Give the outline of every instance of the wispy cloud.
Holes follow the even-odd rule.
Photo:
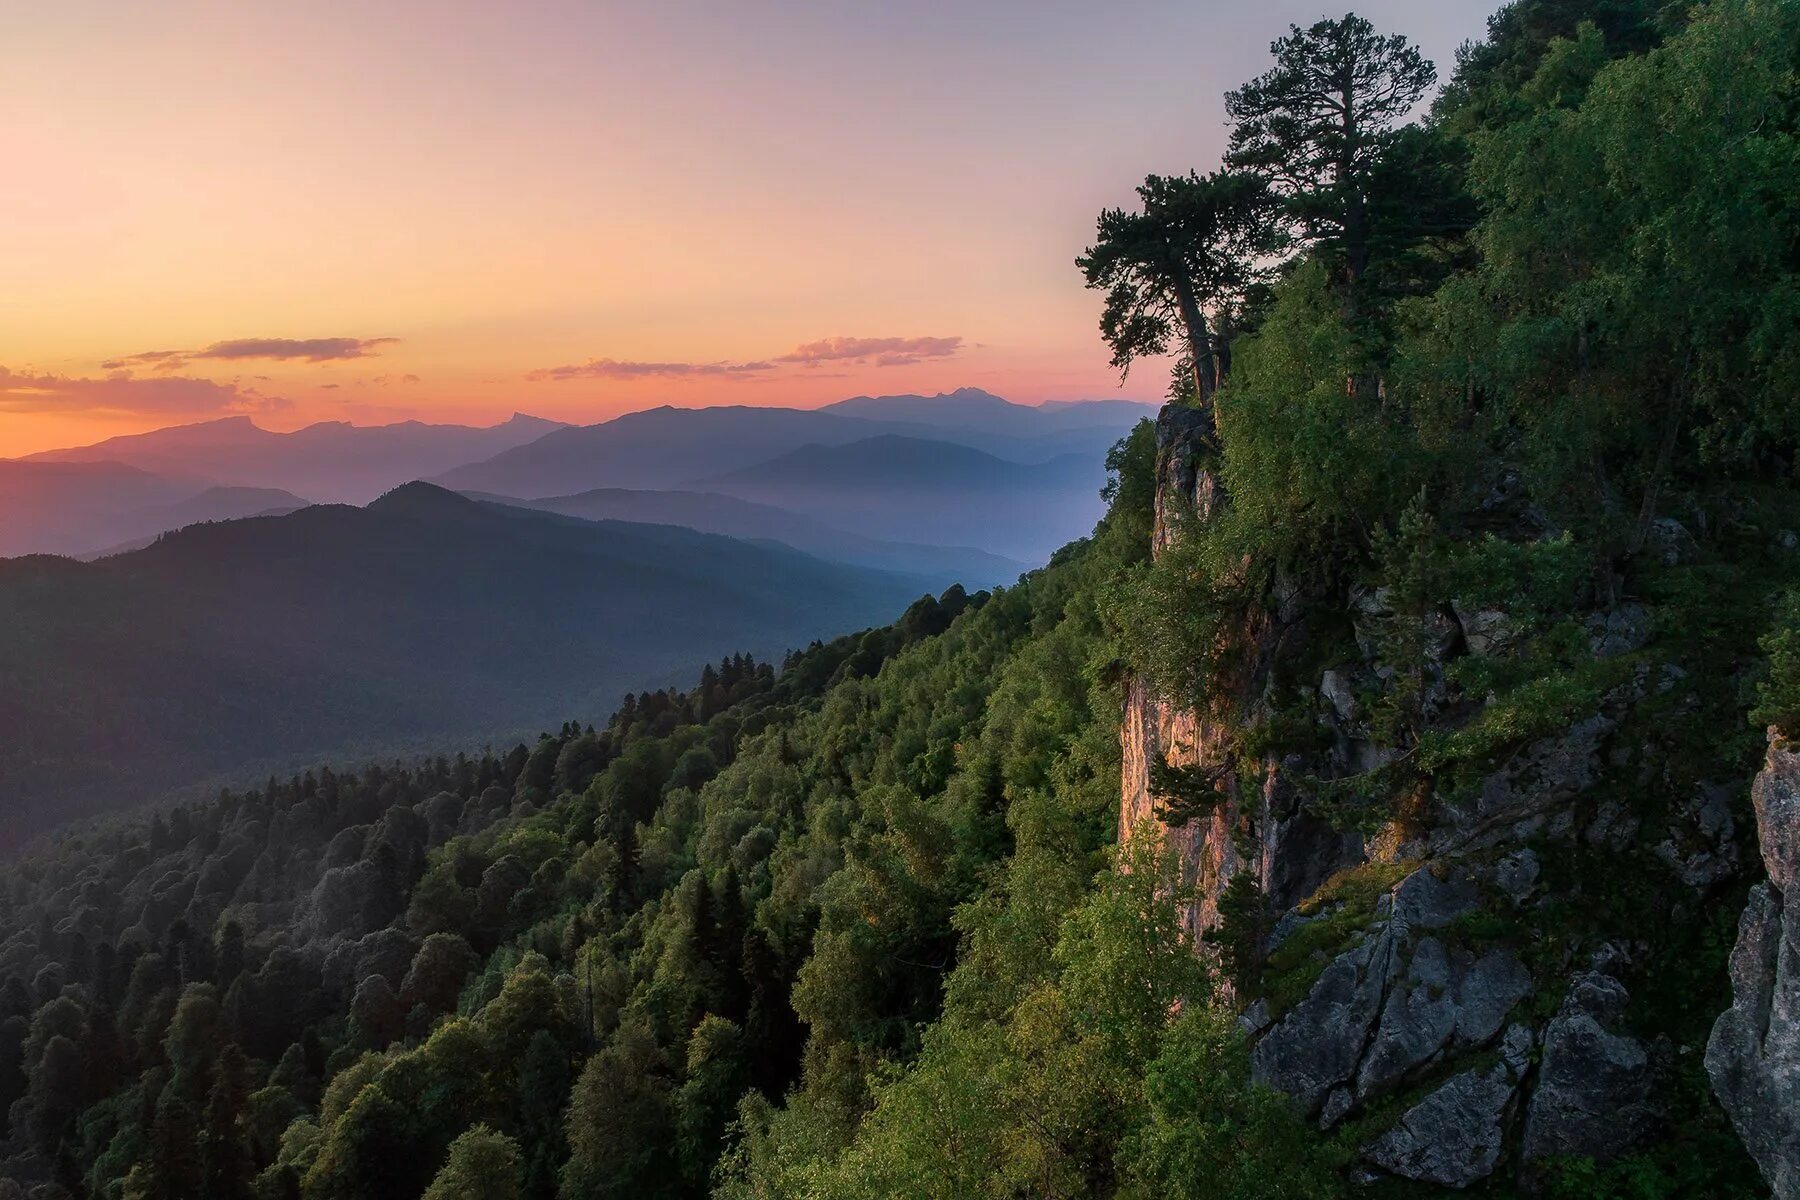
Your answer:
[[[232,383],[222,383],[208,379],[178,376],[136,377],[124,371],[98,378],[17,372],[0,365],[0,413],[110,413],[159,416],[265,412],[287,407],[289,401]]]
[[[775,364],[765,361],[740,363],[728,362],[705,363],[624,361],[605,358],[590,360],[586,363],[533,370],[525,377],[530,381],[538,382],[577,379],[608,379],[621,380],[707,376],[741,376],[772,370]]]
[[[928,359],[951,357],[961,351],[966,341],[960,336],[936,337],[855,337],[837,336],[803,344],[785,354],[750,362],[648,362],[600,358],[583,363],[533,370],[525,378],[534,382],[596,379],[628,381],[641,379],[702,377],[749,378],[795,364],[812,370],[824,364],[886,367],[910,365]]]
[[[780,357],[777,361],[812,366],[824,363],[856,363],[879,366],[909,365],[925,359],[954,356],[962,347],[964,340],[961,336],[937,337],[883,337],[875,338],[838,336],[807,343]]]
[[[393,337],[359,338],[345,337],[302,339],[280,338],[248,338],[219,341],[197,350],[152,350],[109,360],[100,365],[111,371],[145,366],[158,371],[178,370],[193,360],[267,360],[317,362],[337,361],[367,357],[379,347],[397,342]]]

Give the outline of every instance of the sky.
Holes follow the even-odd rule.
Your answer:
[[[0,7],[0,163],[0,457],[237,413],[277,430],[324,420],[497,422],[516,410],[584,424],[655,404],[818,405],[848,396],[982,387],[1021,402],[1163,394],[1168,372],[1148,363],[1121,384],[1095,331],[1100,297],[1083,289],[1073,264],[1103,207],[1130,203],[1144,174],[1213,168],[1225,141],[1221,93],[1267,68],[1270,39],[1326,14],[1317,0],[903,0],[671,0],[650,4],[604,0],[311,0],[301,4],[65,0]],[[1418,42],[1447,75],[1458,44],[1481,35],[1496,0],[1367,0],[1357,12]]]

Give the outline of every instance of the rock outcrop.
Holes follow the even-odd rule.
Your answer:
[[[1552,722],[1524,713],[1441,775],[1405,761],[1479,726],[1494,696],[1462,687],[1461,658],[1511,665],[1530,652],[1530,625],[1492,603],[1403,601],[1388,589],[1346,583],[1335,596],[1308,596],[1277,579],[1263,605],[1241,622],[1229,696],[1208,712],[1169,702],[1141,679],[1128,682],[1122,734],[1121,830],[1152,828],[1178,853],[1195,898],[1187,918],[1192,933],[1260,947],[1239,995],[1254,1080],[1281,1092],[1322,1131],[1356,1130],[1363,1178],[1458,1190],[1491,1182],[1539,1195],[1583,1159],[1604,1166],[1654,1147],[1688,1046],[1646,1028],[1639,1010],[1658,1005],[1656,948],[1640,941],[1660,921],[1689,921],[1743,873],[1742,781],[1679,775],[1664,756],[1665,713],[1694,705],[1694,679],[1656,654],[1651,613],[1633,601],[1573,613],[1571,645],[1592,691]],[[1740,1003],[1720,1024],[1708,1057],[1720,1093],[1782,1198],[1800,1161],[1800,1024],[1800,956],[1785,889],[1800,864],[1800,757],[1774,759],[1756,791],[1772,882],[1754,894],[1733,968]],[[1160,419],[1155,554],[1170,548],[1188,511],[1203,522],[1229,501],[1208,469],[1203,425],[1173,407]],[[1185,823],[1161,824],[1157,764],[1200,769],[1217,784],[1219,800]],[[1249,756],[1245,731],[1276,719],[1306,736]],[[1387,692],[1404,669],[1410,727],[1397,736]],[[1226,928],[1248,905],[1258,926]]]
[[[1442,933],[1477,905],[1476,881],[1466,876],[1441,879],[1428,868],[1408,874],[1377,906],[1377,926],[1326,966],[1303,999],[1271,1027],[1254,1048],[1252,1067],[1255,1080],[1291,1095],[1298,1106],[1328,1126],[1442,1061],[1450,1053],[1493,1043],[1515,1005],[1529,993],[1532,981],[1522,965],[1508,951],[1447,945]]]
[[[1499,1061],[1487,1067],[1471,1069],[1455,1075],[1406,1111],[1396,1124],[1365,1149],[1364,1157],[1371,1165],[1397,1177],[1458,1189],[1467,1187],[1493,1174],[1503,1153],[1507,1120],[1515,1104],[1519,1084],[1529,1068],[1533,1037],[1524,1025],[1514,1025],[1508,1030]]]
[[[1735,1003],[1716,1022],[1706,1052],[1706,1065],[1718,1096],[1778,1200],[1800,1199],[1800,898],[1795,889],[1800,883],[1800,754],[1788,748],[1772,729],[1765,765],[1751,789],[1767,880],[1753,888],[1739,924],[1738,938],[1729,966]]]
[[[1605,1162],[1641,1140],[1656,1117],[1651,1062],[1645,1045],[1619,1028],[1630,997],[1615,972],[1623,963],[1623,956],[1610,946],[1597,952],[1592,969],[1575,977],[1559,1010],[1545,1029],[1541,1062],[1523,1133],[1523,1151],[1527,1161],[1586,1156]]]
[[[1218,924],[1218,901],[1232,877],[1249,871],[1260,892],[1284,909],[1300,903],[1336,871],[1363,860],[1362,838],[1339,831],[1301,809],[1298,796],[1277,770],[1245,774],[1230,760],[1235,728],[1219,715],[1198,713],[1156,696],[1142,680],[1132,680],[1127,689],[1121,739],[1123,762],[1120,828],[1128,832],[1157,822],[1157,799],[1151,787],[1152,765],[1216,768],[1225,801],[1206,816],[1163,832],[1182,860],[1197,898],[1187,917],[1196,935]],[[1211,420],[1197,410],[1171,405],[1159,415],[1156,501],[1152,543],[1157,554],[1169,546],[1186,514],[1205,521],[1225,502],[1216,476],[1204,466]],[[1269,641],[1287,614],[1277,610],[1272,621],[1237,631],[1242,640],[1258,646]],[[1261,832],[1252,847],[1233,837],[1233,830],[1250,823]],[[1245,669],[1247,689],[1254,687],[1260,655],[1250,654]]]

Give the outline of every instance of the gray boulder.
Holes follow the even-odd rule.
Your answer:
[[[1479,955],[1450,947],[1437,935],[1478,904],[1480,892],[1473,878],[1461,873],[1441,877],[1428,867],[1407,875],[1377,907],[1376,925],[1359,942],[1328,963],[1308,993],[1263,1035],[1251,1054],[1254,1079],[1289,1095],[1301,1111],[1330,1127],[1359,1105],[1454,1049],[1476,1047],[1494,1040],[1511,1008],[1531,989],[1529,975],[1517,960],[1502,950]]]
[[[1656,846],[1655,853],[1691,888],[1702,892],[1736,874],[1739,868],[1735,823],[1731,814],[1728,790],[1716,784],[1704,784],[1676,813],[1670,836]]]
[[[1652,1100],[1653,1071],[1648,1051],[1637,1039],[1616,1030],[1630,996],[1613,972],[1612,955],[1605,951],[1596,956],[1595,968],[1573,978],[1559,1012],[1546,1027],[1537,1086],[1529,1103],[1522,1150],[1527,1161],[1564,1157],[1588,1157],[1607,1162],[1639,1140],[1658,1116]]]
[[[1330,1092],[1354,1079],[1371,1026],[1378,1015],[1393,956],[1393,941],[1386,933],[1368,938],[1360,945],[1331,961],[1303,999],[1258,1042],[1252,1054],[1252,1074],[1256,1082],[1286,1093],[1307,1116],[1318,1114]]]
[[[1507,1122],[1514,1105],[1519,1083],[1528,1068],[1533,1039],[1527,1026],[1511,1025],[1503,1042],[1500,1061],[1486,1068],[1470,1069],[1449,1079],[1403,1114],[1397,1123],[1361,1151],[1365,1161],[1393,1176],[1460,1190],[1491,1175],[1502,1156]]]
[[[1649,643],[1652,628],[1648,612],[1641,604],[1627,603],[1603,613],[1597,613],[1587,619],[1586,626],[1592,651],[1597,658],[1610,658],[1637,651]]]
[[[1477,958],[1467,950],[1448,950],[1437,937],[1425,937],[1417,944],[1403,978],[1389,992],[1374,1039],[1369,1046],[1357,1078],[1357,1096],[1364,1100],[1383,1092],[1447,1051],[1486,1044],[1499,1032],[1506,1017],[1531,988],[1530,975],[1512,954],[1495,949]]]

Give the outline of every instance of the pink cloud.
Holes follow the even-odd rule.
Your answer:
[[[153,415],[193,415],[271,411],[288,406],[288,401],[229,383],[220,383],[209,379],[173,376],[140,379],[125,372],[94,378],[21,373],[0,365],[0,413],[115,413]]]
[[[871,338],[838,336],[804,344],[776,360],[810,366],[822,363],[861,362],[883,367],[909,365],[928,358],[950,357],[962,348],[964,340],[961,336],[939,337],[887,337]]]
[[[102,362],[103,369],[118,370],[138,366],[148,366],[159,371],[177,370],[191,360],[280,360],[313,362],[338,361],[365,357],[378,347],[397,342],[398,338],[388,337],[367,338],[332,337],[304,339],[274,338],[250,338],[219,341],[197,350],[158,350],[144,352]]]
[[[529,372],[526,377],[530,381],[536,382],[594,378],[622,380],[703,376],[724,377],[747,375],[774,369],[770,362],[733,363],[729,362],[698,363],[622,361],[608,358],[590,360],[586,363],[539,369]]]
[[[955,355],[965,346],[963,337],[890,337],[870,338],[837,336],[806,343],[772,359],[747,362],[644,362],[601,358],[584,363],[532,370],[525,378],[535,382],[587,379],[632,380],[650,378],[719,377],[746,377],[777,369],[781,365],[796,364],[812,370],[823,364],[847,365],[902,366]]]

